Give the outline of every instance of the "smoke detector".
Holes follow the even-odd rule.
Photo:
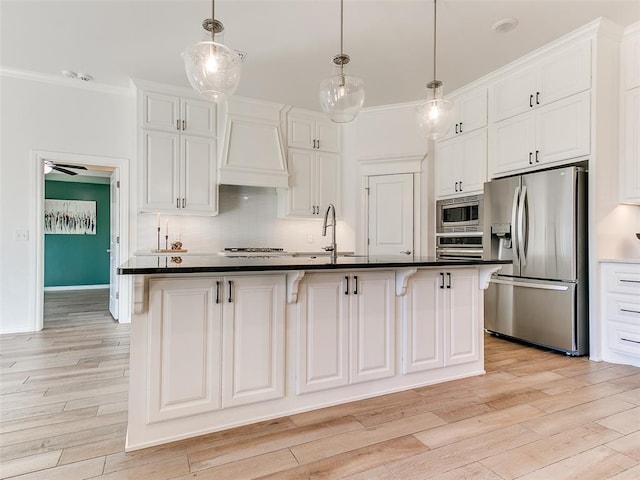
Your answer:
[[[61,72],[63,76],[63,77],[71,79],[76,79],[84,81],[89,81],[93,79],[94,78],[90,75],[85,73],[78,72],[77,74],[75,71],[67,70],[66,69]]]

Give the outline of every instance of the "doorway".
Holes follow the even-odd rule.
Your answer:
[[[367,180],[368,196],[368,255],[414,255],[414,175],[410,173],[398,174],[369,176]]]
[[[41,330],[44,325],[44,229],[45,165],[65,164],[64,170],[78,172],[85,168],[90,172],[105,172],[108,181],[110,214],[108,219],[109,231],[109,247],[105,253],[109,255],[109,264],[108,287],[103,285],[108,292],[104,310],[111,313],[112,317],[122,323],[129,323],[131,314],[128,305],[130,282],[129,277],[121,277],[116,274],[117,266],[123,262],[129,255],[128,227],[129,191],[128,185],[129,171],[128,159],[124,159],[54,152],[34,151],[33,155],[36,163],[36,187],[37,197],[36,214],[37,223],[36,242],[36,299],[36,329]],[[88,298],[100,298],[100,295],[88,295]]]

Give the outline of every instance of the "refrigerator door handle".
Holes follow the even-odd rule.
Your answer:
[[[528,224],[525,232],[525,213],[529,213],[525,211],[527,200],[527,187],[522,185],[522,189],[518,209],[518,245],[520,262],[521,266],[526,266],[526,254],[527,238],[526,233],[528,236]]]
[[[518,242],[518,238],[516,226],[517,224],[517,214],[519,201],[520,185],[515,188],[512,204],[512,217],[511,221],[512,229],[512,250],[514,254],[515,258],[514,259],[516,263],[519,263]]]
[[[512,281],[499,279],[495,278],[490,278],[489,283],[501,284],[519,287],[523,287],[540,289],[545,290],[566,291],[570,288],[568,286],[560,285],[541,284],[517,281]]]

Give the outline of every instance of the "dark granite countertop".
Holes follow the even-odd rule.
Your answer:
[[[151,274],[167,274],[241,272],[297,270],[326,270],[349,269],[420,267],[443,267],[472,266],[498,264],[511,264],[511,261],[498,260],[456,259],[438,260],[433,257],[418,257],[402,255],[398,256],[339,256],[334,263],[329,256],[307,257],[302,256],[290,257],[250,258],[233,258],[222,256],[194,256],[177,257],[163,256],[144,256],[132,257],[118,268],[118,274],[122,275]]]

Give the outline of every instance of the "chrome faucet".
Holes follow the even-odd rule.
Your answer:
[[[322,247],[326,251],[331,252],[331,258],[334,262],[337,258],[336,231],[335,205],[329,204],[324,216],[322,231],[322,237],[326,236],[327,227],[332,226],[332,241],[330,246]],[[331,222],[332,223],[328,224],[328,217],[331,212]]]

